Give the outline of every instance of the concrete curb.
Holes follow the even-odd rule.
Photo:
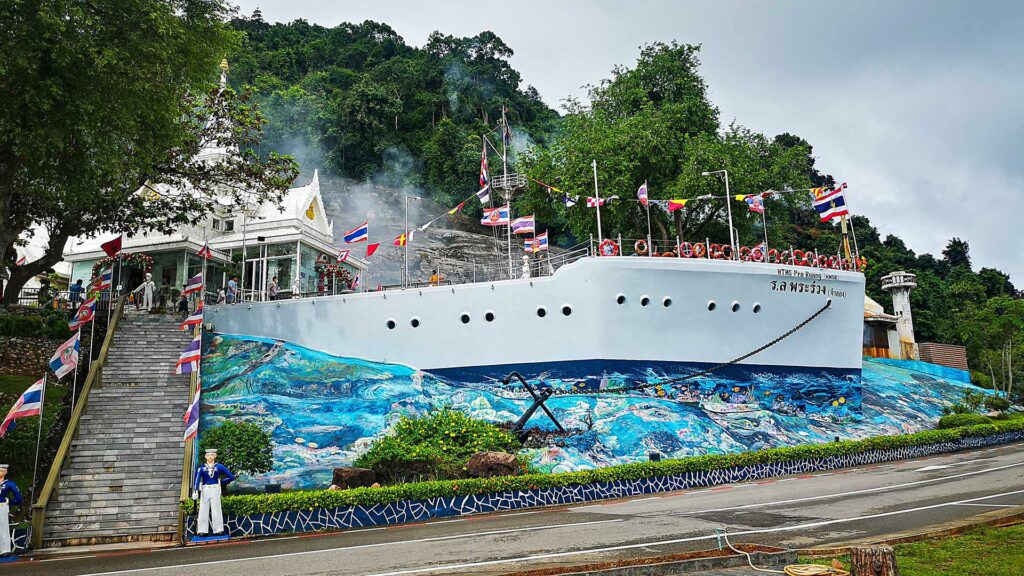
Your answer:
[[[541,569],[514,573],[523,576],[543,575],[574,576],[667,576],[685,573],[696,573],[708,571],[744,567],[749,567],[746,555],[731,553],[724,556],[670,559],[674,556],[666,556],[664,561],[659,561],[658,557],[621,561],[626,565],[600,568],[601,564],[593,563],[575,567]],[[756,566],[779,569],[787,565],[796,563],[798,558],[797,552],[792,550],[774,549],[778,551],[758,551],[750,552],[750,561]],[[696,556],[700,552],[675,556]],[[739,548],[745,544],[737,544]]]

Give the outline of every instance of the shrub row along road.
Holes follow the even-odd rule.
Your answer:
[[[571,565],[716,547],[716,530],[725,528],[734,542],[753,542],[785,547],[804,548],[883,538],[977,517],[1024,512],[1024,443],[882,465],[581,506],[452,519],[412,525],[174,549],[134,554],[70,558],[7,564],[4,574],[50,576],[116,574],[155,576],[272,574],[276,576],[448,574],[457,573],[506,574],[527,569]]]

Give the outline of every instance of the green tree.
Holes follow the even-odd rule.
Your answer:
[[[13,269],[4,293],[4,302],[12,302],[27,279],[59,262],[68,239],[72,236],[147,229],[168,231],[179,224],[198,221],[207,211],[214,195],[241,201],[244,192],[250,200],[279,199],[297,173],[293,162],[274,153],[261,160],[253,151],[264,121],[244,97],[210,83],[221,55],[237,42],[237,36],[224,23],[231,10],[224,0],[139,0],[83,2],[56,0],[49,2],[8,2],[0,5],[0,20],[6,23],[0,36],[0,163],[0,262],[8,262],[14,241],[37,223],[49,233],[49,244],[41,258]],[[196,157],[209,145],[237,151],[222,162],[210,163]]]
[[[218,460],[234,473],[252,475],[266,473],[273,469],[273,444],[270,435],[257,425],[252,423],[226,421],[219,425],[206,430],[201,434],[200,455],[207,449],[214,448],[218,450]]]

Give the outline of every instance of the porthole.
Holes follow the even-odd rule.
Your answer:
[[[672,300],[670,297],[667,297],[663,298],[663,306],[667,308],[671,306],[672,304]]]
[[[626,301],[626,297],[625,295],[621,293],[617,295],[616,300],[617,304],[621,305],[625,303]]]
[[[393,319],[389,319],[386,321],[386,325],[388,329],[392,330],[396,328],[396,321]]]
[[[561,310],[563,315],[566,316],[570,316],[572,313],[572,309],[570,305],[566,304],[562,306]]]
[[[469,314],[467,313],[462,313],[460,318],[462,323],[464,324],[468,324],[470,322],[471,318]]]
[[[645,307],[649,305],[650,303],[650,299],[647,295],[643,295],[640,300],[640,304]]]
[[[740,310],[741,306],[739,302],[737,301],[733,301],[731,308],[732,312],[737,312]]]
[[[716,304],[714,300],[708,302],[707,307],[708,311],[714,311],[716,308]]]
[[[484,316],[486,321],[488,322],[492,322],[495,318],[495,314],[491,311],[487,311]]]
[[[546,308],[542,306],[537,308],[536,312],[537,316],[542,318],[546,316]]]
[[[754,303],[753,307],[752,308],[753,313],[757,314],[761,311],[761,307],[760,303]]]
[[[419,327],[420,323],[420,319],[417,317],[413,317],[410,321],[410,325],[414,328],[415,328]]]

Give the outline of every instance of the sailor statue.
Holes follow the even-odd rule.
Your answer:
[[[227,484],[235,479],[235,475],[230,472],[226,466],[216,462],[217,449],[206,449],[205,454],[205,464],[199,467],[196,472],[192,497],[199,500],[199,512],[197,536],[203,537],[211,535],[211,519],[213,534],[219,535],[225,534],[225,529],[221,505],[222,486]]]
[[[530,260],[529,256],[525,255],[521,258],[523,259],[522,272],[521,279],[527,279],[531,278],[531,271]]]
[[[13,481],[6,479],[8,468],[8,464],[0,464],[0,557],[9,556],[13,550],[12,538],[9,520],[10,509],[10,505],[18,505],[22,504],[22,496],[17,486]]]
[[[144,282],[132,292],[137,294],[141,293],[137,302],[148,311],[152,309],[153,305],[153,300],[156,288],[156,286],[151,273],[146,273]]]

